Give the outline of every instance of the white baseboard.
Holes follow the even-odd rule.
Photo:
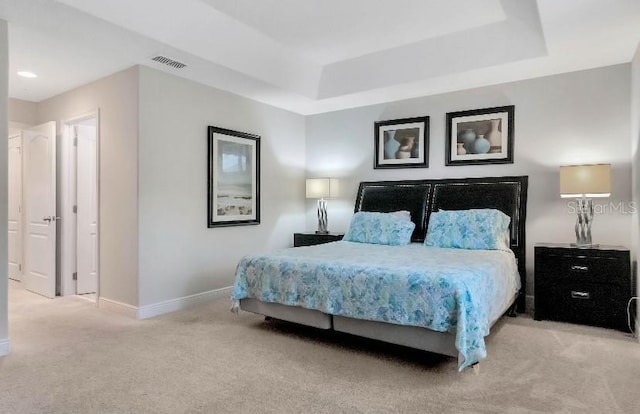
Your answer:
[[[99,298],[98,307],[100,308],[129,317],[136,320],[138,308],[134,306],[126,304],[113,300],[102,297]]]
[[[8,338],[4,339],[1,339],[0,342],[0,356],[5,356],[9,354],[10,352],[10,342]]]
[[[196,294],[170,300],[150,305],[142,306],[137,309],[137,319],[145,319],[172,312],[185,309],[205,303],[215,298],[230,297],[232,292],[232,286],[222,288]]]

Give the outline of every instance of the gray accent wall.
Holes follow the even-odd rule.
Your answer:
[[[631,246],[631,211],[611,211],[609,201],[627,206],[631,200],[630,111],[630,64],[613,66],[389,103],[309,116],[306,125],[306,164],[309,177],[335,177],[340,179],[341,196],[336,200],[330,200],[328,210],[330,231],[345,231],[352,215],[358,183],[363,180],[383,180],[519,175],[529,175],[529,193],[527,231],[528,294],[533,293],[533,247],[536,242],[575,242],[575,215],[570,212],[566,201],[559,198],[559,165],[602,163],[612,163],[612,198],[595,201],[599,212],[593,225],[593,239],[595,243]],[[514,164],[471,166],[445,166],[445,116],[447,112],[515,104]],[[374,121],[430,115],[430,150],[429,169],[373,170]],[[311,200],[306,203],[307,216],[306,229],[316,228],[315,203]]]
[[[237,262],[245,255],[291,246],[294,232],[304,230],[305,224],[305,117],[226,92],[142,66],[139,70],[139,238],[139,306],[146,306],[230,286],[233,282]],[[207,228],[207,129],[208,125],[261,135],[261,221],[259,225]]]

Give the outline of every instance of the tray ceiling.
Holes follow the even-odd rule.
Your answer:
[[[640,2],[629,0],[518,0],[448,0],[349,0],[109,0],[0,0],[0,17],[10,22],[10,96],[36,102],[138,63],[302,114],[323,112],[601,66],[629,62],[640,40]],[[157,54],[187,64],[184,69],[175,69],[150,60]],[[22,79],[14,74],[19,70],[31,70],[40,76],[36,79]]]

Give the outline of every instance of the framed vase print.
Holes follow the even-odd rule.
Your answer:
[[[488,164],[513,163],[514,119],[514,105],[446,113],[446,134],[445,157],[447,166]]]
[[[429,159],[429,116],[408,118],[375,122],[374,157],[374,169],[403,168],[427,168]]]
[[[216,127],[208,126],[208,228],[215,227],[260,224],[260,136]]]

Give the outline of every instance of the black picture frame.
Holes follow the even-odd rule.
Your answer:
[[[429,164],[429,116],[424,116],[374,122],[375,133],[374,142],[374,169],[417,168],[428,168]]]
[[[247,225],[256,225],[260,223],[260,136],[213,126],[208,126],[208,195],[207,222],[208,228]]]
[[[495,164],[509,164],[514,162],[514,131],[515,105],[470,110],[446,113],[446,123],[445,166],[453,166]]]

